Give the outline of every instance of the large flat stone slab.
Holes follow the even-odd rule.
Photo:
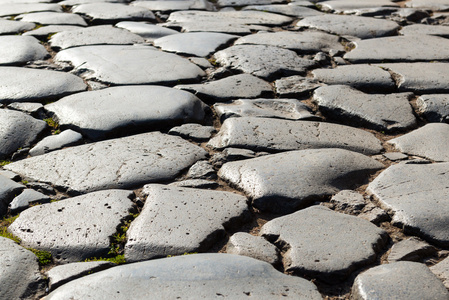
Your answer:
[[[135,6],[146,8],[152,11],[160,11],[165,12],[178,11],[197,10],[201,10],[214,11],[215,9],[212,3],[206,0],[175,0],[167,1],[162,0],[158,1],[134,1],[129,4]]]
[[[260,299],[266,298],[268,294],[274,298],[285,296],[300,299],[306,299],[317,300],[323,298],[312,283],[304,279],[283,274],[274,269],[270,264],[247,257],[227,254],[196,254],[155,260],[120,266],[88,276],[66,284],[46,297],[47,300],[66,298],[72,297],[79,298],[93,297],[98,300],[129,299],[129,295],[133,295],[133,299],[145,299],[149,296],[156,299],[197,298],[203,298],[228,297],[234,299],[251,296]]]
[[[368,155],[379,153],[382,148],[379,140],[370,133],[359,129],[341,125],[321,122],[305,121],[296,121],[262,118],[246,117],[248,118],[230,118],[224,121],[219,133],[211,140],[208,145],[214,148],[221,149],[228,147],[253,149],[259,151],[267,151],[272,152],[320,148],[340,148],[363,153]]]
[[[86,79],[95,79],[103,82],[117,85],[138,84],[178,83],[184,81],[194,81],[206,74],[199,67],[185,59],[173,54],[161,52],[152,47],[139,45],[131,46],[111,46],[89,46],[73,48],[61,51],[56,55],[55,60],[62,62],[67,61],[72,63],[78,72],[89,70],[81,76]]]
[[[324,13],[315,9],[303,6],[297,5],[294,3],[289,3],[285,5],[284,4],[262,5],[252,5],[246,6],[241,10],[253,10],[267,12],[280,14],[293,17],[300,18],[304,18],[306,17],[322,15]]]
[[[116,136],[124,132],[128,134],[138,131],[159,129],[165,126],[193,122],[201,122],[205,116],[206,105],[194,95],[184,91],[160,86],[122,86],[107,88],[97,91],[90,91],[65,97],[58,101],[45,106],[46,110],[54,114],[60,125],[71,127],[93,140],[98,140],[107,137]]]
[[[169,35],[174,34],[179,34],[179,32],[175,30],[167,28],[153,24],[148,24],[144,22],[123,21],[116,24],[115,26],[121,28],[125,29],[142,37],[148,41],[152,41],[159,38]],[[168,3],[173,1],[164,1],[164,3]],[[147,2],[156,2],[154,1],[144,1]]]
[[[444,37],[448,38],[449,36],[449,28],[448,26],[438,25],[433,25],[417,24],[413,24],[408,26],[404,26],[400,31],[401,34],[406,36],[409,35],[432,35]],[[449,9],[449,4],[448,7]]]
[[[82,135],[79,133],[69,129],[67,129],[56,135],[51,135],[46,137],[37,143],[29,152],[29,156],[35,156],[39,155],[63,148],[63,147],[67,147],[79,144],[81,144],[83,139]]]
[[[0,67],[0,103],[5,104],[12,102],[27,102],[42,101],[48,99],[52,100],[70,94],[83,91],[88,88],[81,78],[72,74],[57,71],[36,69],[13,67]]]
[[[80,16],[76,14],[67,13],[51,12],[37,12],[35,13],[30,13],[17,16],[14,20],[17,20],[36,23],[44,25],[70,25],[83,26],[87,26],[86,21]]]
[[[62,263],[77,262],[92,257],[100,257],[108,253],[110,246],[110,237],[115,233],[122,219],[128,216],[133,204],[130,198],[133,192],[122,190],[106,190],[92,193],[52,203],[32,207],[24,211],[7,230],[21,239],[21,244],[32,248],[51,252],[54,259],[58,262]]]
[[[14,35],[10,36],[0,36],[0,65],[22,65],[28,62],[36,60],[41,60],[48,57],[49,54],[43,45],[41,45],[37,39],[31,36],[25,36]]]
[[[143,192],[148,195],[141,213],[132,223],[127,232],[128,240],[125,247],[125,258],[129,262],[152,259],[169,255],[180,255],[184,253],[199,252],[205,251],[215,243],[223,236],[225,228],[233,227],[245,220],[249,213],[246,197],[234,193],[219,191],[212,191],[200,189],[174,187],[152,184],[145,186]]]
[[[409,7],[423,9],[427,9],[440,11],[445,11],[449,9],[449,4],[444,0],[412,0],[409,2],[405,4]]]
[[[448,123],[449,119],[449,94],[430,94],[426,95],[422,95],[417,99],[416,104],[420,113],[424,116],[424,118],[431,122],[444,122]]]
[[[449,258],[445,258],[445,259],[434,265],[435,266],[430,267],[430,269],[436,276],[442,280],[445,287],[448,288],[449,286]]]
[[[1,19],[0,22],[0,34],[4,35],[5,34],[14,34],[25,31],[31,30],[35,27],[34,23],[18,21],[7,20]]]
[[[289,271],[334,283],[337,280],[343,280],[358,268],[374,262],[379,251],[386,241],[388,236],[386,232],[368,221],[349,215],[335,212],[322,206],[314,206],[289,215],[275,219],[265,224],[261,229],[260,234],[270,240],[285,243],[287,250],[284,255],[284,269]]]
[[[61,6],[57,4],[41,3],[7,3],[7,5],[2,5],[0,8],[0,17],[10,16],[17,15],[25,13],[48,11],[58,12],[62,12]]]
[[[217,62],[224,67],[250,74],[269,80],[291,75],[304,74],[308,69],[317,63],[308,59],[301,58],[293,51],[273,46],[259,45],[236,45],[215,53],[214,56]]]
[[[319,4],[323,10],[327,11],[331,10],[335,13],[349,13],[355,11],[353,10],[370,9],[384,7],[399,7],[399,5],[391,1],[387,0],[366,0],[362,1],[344,0],[332,0],[328,1],[323,1],[319,3]]]
[[[278,250],[275,245],[270,243],[262,237],[252,235],[248,233],[242,232],[238,232],[231,236],[226,246],[226,253],[246,256],[265,261],[273,265],[278,264],[279,260],[279,255]]]
[[[7,212],[9,203],[13,200],[15,196],[21,193],[21,191],[26,187],[2,175],[0,175],[0,216],[4,216]]]
[[[448,173],[449,167],[449,163],[423,164],[406,164],[403,163],[391,166],[380,174],[374,181],[370,183],[367,189],[368,193],[374,195],[380,202],[382,206],[393,214],[392,224],[404,228],[405,233],[417,235],[430,242],[446,247],[449,243],[449,232],[446,230],[449,223],[448,196],[449,191],[447,183],[449,179]]]
[[[155,21],[155,17],[153,13],[149,10],[144,8],[117,3],[97,2],[99,3],[90,3],[78,5],[73,8],[72,11],[74,13],[85,15],[91,18],[93,22],[113,22],[115,23],[119,21]]]
[[[60,32],[65,31],[81,29],[82,27],[78,26],[68,25],[49,25],[47,26],[43,26],[33,30],[25,32],[21,35],[28,36],[33,36],[40,39],[44,39],[48,37],[49,35]]]
[[[293,151],[224,164],[218,173],[219,177],[241,190],[252,200],[252,205],[262,211],[289,213],[306,206],[316,201],[345,189],[349,189],[363,183],[369,175],[382,168],[382,164],[364,155],[346,150],[345,149],[318,149]]]
[[[257,4],[261,5],[281,3],[286,2],[283,0],[218,0],[217,3],[219,7],[235,7],[251,5],[257,5]]]
[[[313,91],[317,88],[324,85],[323,84],[305,77],[298,75],[286,77],[278,79],[274,83],[276,92],[279,96],[284,98],[287,97],[297,97],[310,96]]]
[[[177,176],[180,171],[185,169],[206,156],[206,151],[178,137],[162,134],[158,132],[153,132],[100,142],[63,149],[35,157],[29,158],[9,164],[5,168],[38,181],[49,183],[75,193],[81,193],[114,188],[125,188],[134,187],[141,184],[169,180]]]

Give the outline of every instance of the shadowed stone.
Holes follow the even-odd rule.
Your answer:
[[[293,4],[295,3],[290,3],[286,5],[279,4],[281,5],[253,5],[247,6],[242,9],[243,11],[248,10],[253,10],[281,14],[293,17],[300,18],[322,15],[323,13],[315,9]]]
[[[449,163],[423,164],[406,164],[403,163],[391,166],[384,171],[372,182],[368,185],[367,192],[378,199],[383,207],[393,214],[392,224],[403,228],[405,234],[415,234],[430,242],[447,247],[449,244],[449,233],[446,228],[449,224],[448,198],[449,190],[447,183],[449,179]]]
[[[8,20],[0,19],[0,34],[4,35],[5,34],[13,34],[25,31],[32,30],[35,26],[35,24],[33,23],[17,21]]]
[[[449,298],[449,293],[439,279],[435,275],[431,273],[428,267],[424,264],[412,262],[397,262],[390,264],[386,264],[371,268],[357,276],[352,288],[352,299],[358,300],[379,299],[396,299],[400,300],[413,299],[430,299],[443,300]]]
[[[36,23],[44,25],[67,25],[88,26],[84,19],[80,16],[75,14],[70,13],[48,12],[37,12],[35,13],[30,13],[17,16],[14,20],[17,20]]]
[[[323,84],[313,81],[305,77],[300,76],[296,75],[297,76],[292,76],[279,79],[274,82],[275,87],[276,89],[276,93],[281,97],[296,97],[301,96],[308,95],[314,90],[319,87],[323,85]]]
[[[34,37],[42,39],[42,38],[46,38],[51,34],[52,34],[64,31],[77,30],[82,28],[83,27],[68,25],[50,25],[48,26],[44,26],[34,30],[28,31],[22,34],[22,35],[27,36],[34,36]]]
[[[445,259],[435,265],[431,267],[430,268],[430,269],[436,276],[442,280],[446,288],[449,288],[449,258],[445,258]]]
[[[31,61],[37,60],[41,60],[48,57],[49,54],[43,45],[41,45],[37,39],[33,37],[29,36],[0,36],[0,65],[19,65],[24,64]]]
[[[233,299],[250,296],[261,299],[269,295],[275,297],[285,296],[300,299],[323,299],[314,284],[304,279],[283,274],[274,269],[270,264],[247,257],[227,254],[197,254],[154,260],[120,266],[88,276],[66,284],[47,296],[47,300],[75,297],[81,299],[92,297],[99,300],[126,299],[131,295],[136,299],[142,299],[147,298],[149,294],[156,299],[174,299],[178,297],[201,299],[208,299],[221,296]]]
[[[10,204],[9,207],[11,214],[15,214],[27,208],[31,204],[50,202],[50,198],[47,196],[43,194],[32,189],[25,189],[18,196],[13,199]]]
[[[244,192],[252,201],[252,205],[262,211],[289,213],[309,205],[315,201],[320,200],[325,196],[334,194],[344,189],[350,189],[364,182],[368,176],[383,167],[381,163],[361,154],[341,149],[315,149],[286,152],[247,160],[226,163],[219,171],[218,176]]]
[[[6,16],[17,15],[27,13],[45,11],[62,12],[61,6],[57,4],[39,3],[9,3],[6,5],[1,5],[0,10],[0,17]]]
[[[199,124],[192,123],[190,124],[184,124],[180,126],[174,127],[167,132],[172,135],[176,135],[186,139],[191,139],[197,141],[208,141],[211,137],[216,131],[214,127],[212,126],[203,126]]]
[[[342,280],[348,276],[356,269],[374,262],[376,258],[376,254],[385,243],[388,235],[385,231],[365,220],[352,216],[335,212],[322,206],[314,206],[289,215],[275,219],[265,224],[261,229],[260,234],[270,240],[284,243],[288,248],[284,255],[284,266],[285,270],[301,275],[305,275],[320,279],[327,282],[335,282],[335,280]]]
[[[388,257],[388,262],[403,261],[419,261],[424,258],[436,254],[436,248],[421,240],[413,237],[394,244]]]
[[[146,8],[153,11],[162,11],[166,12],[183,10],[203,10],[214,11],[215,9],[212,3],[206,0],[172,0],[170,1],[135,1],[131,2],[130,6],[136,6]]]
[[[300,74],[304,74],[308,69],[316,64],[316,62],[308,59],[301,58],[293,51],[273,46],[257,45],[236,45],[215,53],[214,56],[217,62],[223,66],[230,69],[252,74],[259,77],[270,80],[279,77]]]
[[[417,99],[416,104],[419,110],[428,121],[433,122],[444,122],[448,123],[449,119],[449,94],[433,94],[429,95],[425,95],[421,96]]]
[[[272,244],[267,241],[261,237],[251,235],[247,233],[242,232],[238,232],[231,236],[226,246],[226,253],[231,254],[241,255],[250,257],[267,262],[273,265],[277,264],[279,261],[279,256],[277,248]]]
[[[53,184],[73,192],[89,192],[103,189],[132,187],[145,183],[169,180],[175,178],[180,171],[189,167],[198,160],[205,158],[206,151],[178,137],[162,134],[158,132],[154,132],[73,147],[22,160],[9,164],[5,168],[36,180]]]
[[[114,26],[125,29],[144,38],[145,40],[152,41],[159,38],[169,35],[175,34],[179,34],[179,32],[175,30],[152,24],[148,24],[143,22],[137,22],[126,21],[120,22]],[[168,1],[171,2],[173,1]]]
[[[448,38],[449,36],[449,27],[447,26],[430,25],[420,24],[413,24],[408,26],[404,26],[400,31],[401,34],[406,36],[409,35],[413,36],[414,35],[432,35],[444,37]],[[449,9],[449,4],[448,7]]]
[[[198,161],[190,167],[186,175],[186,178],[201,179],[216,179],[217,175],[216,176],[216,172],[211,164],[207,161]]]
[[[144,8],[116,3],[99,2],[97,3],[93,3],[83,4],[76,6],[72,9],[72,12],[85,15],[90,17],[95,22],[114,22],[123,21],[142,20],[155,21],[155,17],[153,13],[149,10]]]
[[[47,136],[39,142],[29,151],[29,155],[32,156],[42,155],[43,154],[66,147],[76,145],[81,143],[83,138],[81,134],[72,130],[68,129],[63,131],[56,135]]]
[[[365,207],[366,203],[362,195],[357,192],[350,190],[342,190],[331,198],[330,202],[335,205],[336,209],[344,211],[346,213],[356,214],[360,213],[363,208]]]
[[[127,232],[128,240],[125,247],[125,257],[127,261],[131,262],[192,252],[205,251],[222,237],[225,228],[237,225],[247,219],[248,212],[247,199],[243,196],[232,193],[220,191],[212,191],[188,188],[173,187],[162,185],[145,185],[143,192],[148,195],[141,213],[132,223]]]
[[[259,151],[285,151],[318,148],[341,148],[366,154],[375,154],[380,152],[382,148],[378,139],[368,132],[358,129],[341,125],[321,122],[303,121],[296,121],[262,118],[244,117],[246,118],[230,118],[225,120],[219,132],[215,137],[211,139],[208,145],[214,148],[221,149],[228,147],[242,148],[246,148]]]
[[[86,71],[82,76],[86,79],[95,79],[104,82],[118,85],[135,84],[144,84],[173,83],[181,81],[193,81],[206,74],[199,67],[185,59],[173,54],[161,52],[152,47],[139,45],[131,46],[110,46],[91,46],[79,47],[60,51],[55,58],[56,62],[70,62],[75,66],[75,71],[82,72]]]
[[[122,219],[128,216],[133,203],[130,199],[132,192],[121,190],[107,190],[92,193],[52,203],[32,207],[26,210],[9,226],[8,231],[20,238],[23,245],[37,249],[51,252],[54,259],[60,263],[76,262],[95,256],[99,257],[106,254],[110,247],[110,237],[114,234]]]
[[[393,145],[397,149],[402,152],[412,155],[417,155],[436,161],[449,161],[449,124],[441,123],[430,123],[422,127],[402,136],[389,140],[388,143]]]
[[[26,187],[14,181],[3,175],[0,175],[0,216],[4,216],[7,212],[8,206],[15,196],[19,194]]]

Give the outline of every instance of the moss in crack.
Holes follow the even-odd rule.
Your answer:
[[[32,252],[37,256],[39,263],[40,266],[42,267],[53,263],[52,253],[51,255],[51,253],[47,251],[39,250],[31,248],[28,248],[26,249]]]
[[[9,160],[0,160],[0,167],[3,166],[10,164],[12,162]]]
[[[43,119],[51,129],[51,132],[53,135],[61,133],[60,132],[60,127],[59,123],[52,118],[45,118],[47,119]]]
[[[15,236],[11,233],[7,231],[8,227],[20,216],[18,215],[10,217],[5,217],[1,220],[0,225],[0,236],[3,237],[8,238],[19,244],[22,241],[17,237]]]

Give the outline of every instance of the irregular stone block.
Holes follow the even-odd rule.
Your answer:
[[[418,98],[416,102],[417,108],[418,106],[419,111],[428,121],[433,122],[443,122],[448,123],[449,119],[449,94],[432,94],[430,95],[423,95]]]
[[[191,139],[197,141],[206,141],[210,139],[212,135],[216,132],[215,128],[211,126],[203,126],[199,124],[196,124],[193,123],[189,124],[184,124],[180,126],[171,128],[168,133],[172,135],[176,135],[181,137],[185,139]]]
[[[0,175],[0,216],[2,216],[6,214],[8,208],[8,204],[12,201],[14,197],[20,193],[20,192],[26,187],[22,185],[17,183],[11,179],[3,175]]]
[[[250,257],[267,262],[275,266],[279,261],[279,256],[277,248],[272,244],[265,240],[264,238],[251,235],[247,233],[242,232],[238,232],[231,236],[226,246],[226,253],[246,256]]]
[[[315,89],[323,85],[323,84],[313,81],[305,77],[300,76],[296,75],[297,76],[292,76],[279,79],[274,82],[276,93],[281,97],[297,97],[306,95],[310,95]]]
[[[449,37],[449,28],[448,26],[436,25],[414,24],[408,26],[404,26],[400,31],[401,34],[406,36],[409,35],[411,36],[416,35],[432,35],[439,36],[447,38]],[[449,4],[448,7],[449,9]]]
[[[149,24],[142,22],[123,21],[116,24],[115,26],[121,28],[125,29],[144,38],[145,40],[150,41],[160,38],[164,36],[175,34],[179,34],[178,31],[167,28],[153,24]],[[168,0],[163,2],[168,4]],[[150,1],[144,1],[149,3]],[[170,3],[174,1],[169,1]],[[133,3],[138,2],[134,1]],[[152,2],[156,1],[151,1]]]
[[[448,288],[449,288],[449,258],[447,258],[443,260],[430,268],[430,269],[436,276],[442,280],[445,287]]]
[[[48,12],[36,12],[34,13],[29,13],[17,16],[14,20],[18,20],[26,22],[31,22],[40,24],[45,25],[70,25],[83,26],[87,26],[86,22],[81,16],[74,14],[70,13]]]
[[[115,3],[100,2],[96,3],[90,3],[78,5],[73,8],[72,12],[88,16],[95,22],[112,22],[137,20],[155,21],[155,17],[153,13],[149,10],[144,8],[133,6],[126,5],[119,3]]]
[[[45,11],[62,12],[62,8],[59,4],[39,3],[8,3],[8,5],[3,5],[0,9],[0,17],[19,15],[20,14],[34,12]]]
[[[406,6],[409,7],[424,9],[434,10],[439,11],[445,11],[449,9],[449,4],[444,0],[411,0],[410,2],[406,3]]]
[[[49,56],[49,54],[43,45],[41,45],[37,39],[33,37],[29,36],[24,36],[14,35],[12,36],[0,36],[0,65],[22,65],[28,62],[37,60],[41,60]]]
[[[417,238],[411,237],[411,238],[404,240],[394,244],[388,257],[388,262],[403,261],[417,261],[419,262],[422,258],[436,254],[437,250],[432,246],[425,242]]]
[[[0,34],[4,35],[7,34],[14,34],[25,31],[31,30],[35,27],[35,23],[16,21],[0,19]]]
[[[77,30],[83,27],[78,26],[66,25],[65,25],[50,25],[46,26],[43,26],[33,30],[25,32],[21,35],[26,36],[33,36],[37,38],[42,39],[46,38],[50,35],[56,33],[64,31]]]
[[[27,208],[30,204],[41,203],[50,202],[50,197],[47,196],[43,194],[32,189],[25,189],[20,194],[12,200],[9,206],[9,207],[11,214],[15,214]]]
[[[215,9],[214,5],[210,2],[206,0],[178,0],[176,1],[134,1],[129,4],[132,6],[136,6],[146,8],[153,11],[158,11],[169,12],[173,11],[198,10],[203,10],[214,11]]]
[[[282,3],[285,1],[283,0],[218,0],[217,3],[219,7],[235,7],[251,5],[258,5]]]
[[[76,145],[81,143],[83,138],[81,134],[72,130],[68,129],[69,130],[65,130],[59,134],[49,136],[43,139],[39,142],[29,151],[29,155],[32,156],[42,155],[43,154],[66,147]]]
[[[187,179],[189,180],[185,180],[174,182],[169,184],[169,186],[180,187],[192,188],[205,189],[215,189],[219,187],[219,185],[217,182],[208,180],[200,179]]]
[[[338,14],[345,13],[353,12],[355,10],[362,10],[360,9],[366,10],[371,8],[390,7],[399,7],[399,5],[392,2],[388,0],[366,0],[362,1],[344,0],[332,0],[328,1],[324,1],[319,3],[322,9],[327,11],[331,10]]]
[[[299,18],[305,18],[306,17],[322,15],[323,13],[315,9],[303,6],[297,5],[293,2],[286,5],[281,4],[267,5],[251,5],[243,7],[242,11],[249,10],[253,10],[274,13]]]
[[[331,198],[331,203],[333,203],[337,209],[346,211],[346,212],[355,214],[360,212],[364,208],[366,203],[362,195],[354,191],[350,190],[342,190]]]
[[[188,169],[187,178],[200,179],[216,179],[216,173],[214,169],[211,164],[207,161],[198,161]]]

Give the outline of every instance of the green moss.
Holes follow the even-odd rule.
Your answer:
[[[53,262],[52,255],[51,253],[46,251],[33,249],[34,248],[27,248],[28,250],[32,252],[37,256],[39,263],[40,266],[45,266],[50,264]]]
[[[11,163],[11,161],[7,160],[0,160],[0,166],[4,166]]]
[[[192,252],[188,253],[190,252],[185,252],[184,254],[180,255],[167,255],[167,257],[183,256],[190,255],[198,254],[198,252]]]
[[[0,236],[11,239],[12,240],[19,244],[21,241],[20,239],[9,232],[7,230],[8,227],[17,219],[19,215],[17,215],[15,216],[6,218],[6,217],[3,218],[0,223]]]
[[[107,261],[112,262],[118,264],[122,264],[126,263],[126,261],[124,255],[122,254],[123,255],[119,255],[112,257],[107,257],[105,258],[101,257],[97,258],[95,257],[87,259],[83,262],[100,261]]]

